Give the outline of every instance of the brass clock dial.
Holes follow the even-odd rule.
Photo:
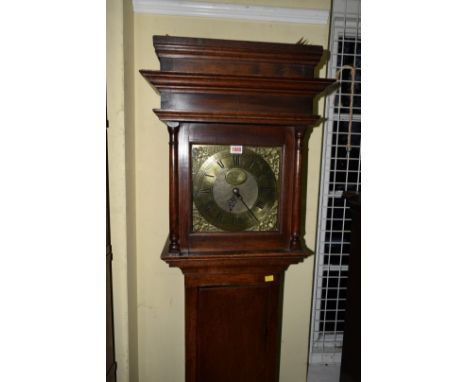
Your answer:
[[[193,172],[193,232],[214,231],[274,231],[278,229],[278,185],[280,154],[280,148],[243,147],[241,153],[231,153],[230,146],[195,145],[192,152]],[[264,153],[271,153],[267,158]]]

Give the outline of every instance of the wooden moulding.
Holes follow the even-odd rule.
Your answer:
[[[161,258],[172,267],[177,267],[181,269],[185,275],[194,274],[235,274],[246,273],[250,274],[257,273],[261,274],[282,272],[287,269],[289,265],[300,263],[311,254],[311,252],[302,250],[290,251],[244,251],[246,252],[238,251],[206,254],[206,253],[201,254],[193,253],[181,256],[170,252],[170,241],[169,237],[162,254]]]
[[[255,124],[284,126],[291,125],[303,125],[312,127],[320,122],[321,118],[316,115],[282,114],[249,113],[241,112],[236,113],[212,112],[196,112],[172,110],[153,109],[154,112],[162,122],[208,122],[238,124]]]
[[[156,54],[159,58],[171,56],[174,57],[181,56],[188,57],[192,56],[197,57],[201,55],[209,58],[229,56],[235,59],[249,57],[258,61],[268,58],[272,61],[317,64],[321,59],[323,52],[323,47],[315,45],[307,45],[282,43],[259,42],[217,39],[154,35],[153,38],[153,44]]]
[[[235,110],[238,114],[251,115],[259,114],[266,117],[277,117],[294,115],[298,118],[311,118],[314,97],[321,93],[332,84],[335,80],[307,78],[281,78],[242,76],[203,74],[188,74],[161,72],[146,70],[139,71],[153,88],[161,94],[161,111],[182,111],[196,113],[216,113],[231,114]]]
[[[273,91],[279,95],[290,94],[316,96],[336,81],[327,79],[299,78],[284,78],[258,77],[253,80],[251,76],[244,76],[201,74],[170,73],[147,70],[141,70],[140,72],[153,87],[157,91],[165,90],[178,91],[184,90],[187,91],[200,91],[218,93],[243,93],[247,92],[258,93],[269,93]]]
[[[282,77],[313,77],[315,68],[323,54],[322,46],[275,43],[224,40],[163,36],[153,36],[153,43],[156,53],[161,63],[161,71],[185,73],[200,73]]]

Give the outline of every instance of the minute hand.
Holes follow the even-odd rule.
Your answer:
[[[235,188],[232,190],[234,194],[242,203],[246,208],[252,217],[259,223],[259,221],[256,217],[255,215],[247,205],[244,201],[242,196],[241,196],[240,192],[238,188]]]

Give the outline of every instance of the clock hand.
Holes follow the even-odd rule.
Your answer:
[[[244,201],[242,197],[238,188],[233,188],[232,192],[233,192],[236,197],[240,200],[247,209],[251,216],[259,223],[259,222],[255,215],[247,205]]]

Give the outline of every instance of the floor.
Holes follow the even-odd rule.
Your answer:
[[[339,382],[340,368],[340,364],[331,364],[327,365],[323,364],[324,365],[311,365],[309,368],[307,382]]]

